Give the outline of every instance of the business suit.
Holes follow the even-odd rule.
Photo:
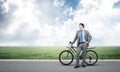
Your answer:
[[[88,30],[84,30],[83,28],[82,32],[83,30],[84,36],[83,34],[85,42],[81,43],[80,42],[80,30],[77,31],[74,39],[72,43],[73,45],[76,41],[77,39],[77,46],[76,59],[76,66],[79,66],[79,57],[81,50],[83,50],[82,57],[83,59],[81,64],[84,65],[85,65],[85,61],[87,48],[89,45],[90,40],[91,42],[92,37]],[[87,42],[89,43],[84,43]]]

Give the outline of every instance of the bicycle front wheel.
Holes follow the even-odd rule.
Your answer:
[[[93,65],[97,62],[98,58],[98,56],[96,52],[92,50],[88,50],[86,56],[86,64],[89,65]]]
[[[59,62],[63,64],[64,65],[70,65],[73,61],[74,57],[72,53],[68,50],[66,50],[62,51],[59,55]]]

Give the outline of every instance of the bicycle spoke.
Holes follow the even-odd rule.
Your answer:
[[[91,50],[90,49],[87,53],[86,58],[86,63],[89,65],[94,65],[97,61],[98,57],[95,51]]]

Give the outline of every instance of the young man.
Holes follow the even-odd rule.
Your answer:
[[[90,35],[89,31],[84,29],[84,25],[85,24],[81,23],[79,25],[79,29],[81,29],[77,31],[74,39],[73,42],[70,43],[74,44],[76,41],[77,39],[77,46],[76,59],[76,66],[73,68],[78,68],[79,66],[79,57],[81,50],[83,51],[82,56],[82,61],[81,66],[84,67],[86,66],[85,61],[87,48],[88,47],[90,42],[92,38],[91,33]]]

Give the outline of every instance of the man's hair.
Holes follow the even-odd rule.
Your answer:
[[[83,26],[84,29],[84,24],[82,23],[78,24]]]

